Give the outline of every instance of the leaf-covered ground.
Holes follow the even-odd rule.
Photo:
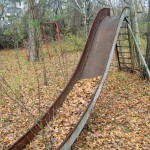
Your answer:
[[[86,126],[73,146],[72,150],[110,150],[108,149],[115,150],[127,150],[131,149],[140,150],[150,150],[150,85],[145,81],[141,80],[138,74],[132,74],[124,72],[118,72],[116,69],[112,68],[111,69],[102,91],[101,95],[98,100],[94,109]]]
[[[59,57],[55,54],[49,61],[48,56],[49,55],[45,55],[45,64],[46,68],[48,85],[44,87],[42,62],[37,62],[33,64],[27,61],[25,55],[24,51],[19,51],[19,55],[17,57],[17,51],[12,51],[7,50],[5,51],[0,51],[0,62],[1,60],[0,67],[0,148],[4,149],[9,146],[9,145],[20,137],[40,116],[42,116],[51,105],[62,90],[65,86],[68,80],[66,76],[70,77],[78,61],[81,52],[75,53],[68,53],[64,55],[67,71],[62,70],[62,66],[63,64],[60,65],[59,60],[60,58],[62,64],[62,61],[63,57]]]
[[[139,75],[120,71],[119,73],[115,67],[111,67],[109,74],[102,91],[101,95],[98,100],[94,109],[85,127],[79,137],[74,144],[72,148],[74,150],[91,150],[112,149],[121,150],[134,149],[138,150],[141,149],[150,150],[150,89],[150,85],[145,81],[141,80]],[[47,127],[43,134],[38,135],[35,139],[26,149],[42,149],[50,149],[50,147],[56,149],[55,146],[59,145],[59,143],[62,139],[62,133],[65,134],[70,126],[72,122],[74,122],[74,118],[70,117],[63,119],[66,114],[70,114],[69,109],[67,104],[67,108],[63,106],[61,113],[58,112],[52,124]],[[70,120],[70,124],[67,126],[62,127],[62,121],[64,124],[68,121],[65,120]],[[55,129],[53,131],[52,129],[54,125]],[[78,110],[79,106],[75,109]],[[44,134],[44,139],[42,137]],[[55,145],[57,142],[58,145]]]
[[[58,111],[57,111],[55,116],[52,121],[49,122],[45,128],[45,129],[40,132],[37,137],[35,137],[33,141],[25,148],[28,149],[51,149],[56,150],[61,144],[65,138],[74,127],[81,117],[86,109],[96,88],[97,88],[101,78],[99,75],[99,77],[91,79],[84,79],[77,81],[73,88],[70,92],[63,104]]]
[[[141,80],[138,74],[132,74],[124,72],[118,72],[113,66],[110,70],[109,74],[100,97],[94,109],[86,126],[75,143],[72,149],[94,149],[122,149],[150,149],[150,87],[146,81]],[[46,111],[46,110],[52,103],[64,87],[66,83],[63,76],[62,70],[60,66],[58,57],[53,56],[50,62],[46,56],[45,61],[46,65],[48,82],[48,86],[43,86],[42,64],[37,62],[34,65],[26,61],[24,52],[20,52],[18,61],[16,51],[0,51],[0,58],[1,62],[0,67],[0,75],[4,78],[0,78],[0,149],[4,149],[9,146],[12,141],[14,141],[27,130],[40,115]],[[68,76],[70,76],[78,60],[80,53],[67,53],[67,60]],[[38,93],[37,75],[38,75],[40,88],[40,100]],[[9,88],[5,82],[6,79],[11,88]],[[17,96],[12,92],[13,90],[17,95]],[[17,103],[13,101],[17,99]],[[27,110],[23,109],[27,107]],[[9,95],[3,94],[8,93]]]

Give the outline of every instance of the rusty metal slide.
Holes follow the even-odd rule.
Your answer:
[[[27,131],[21,138],[9,147],[9,149],[14,150],[19,150],[25,148],[26,145],[30,143],[35,136],[36,135],[41,131],[41,129],[40,125],[44,126],[56,115],[54,115],[56,111],[62,104],[65,100],[70,91],[73,87],[77,80],[81,79],[97,77],[98,76],[102,76],[101,80],[97,89],[93,95],[89,104],[87,108],[80,119],[75,126],[67,136],[61,145],[58,145],[58,149],[66,150],[70,149],[70,148],[82,130],[96,102],[96,101],[100,94],[103,86],[104,82],[106,79],[111,62],[115,48],[119,32],[123,21],[128,15],[128,8],[124,8],[121,15],[120,16],[110,17],[110,10],[106,8],[101,10],[100,10],[95,19],[90,32],[82,55],[78,65],[72,77],[65,88],[54,103],[53,104],[40,120],[35,123],[32,128]]]

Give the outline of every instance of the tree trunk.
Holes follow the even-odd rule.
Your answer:
[[[84,26],[85,30],[84,28],[85,33],[85,37],[87,37],[88,32],[87,29],[88,31],[87,27],[88,29],[87,24],[87,13],[86,6],[87,8],[86,4],[86,0],[83,4],[83,8],[84,16]]]
[[[147,43],[146,56],[146,60],[149,70],[150,68],[150,0],[149,1],[149,8],[148,21],[148,26],[147,39]]]
[[[137,3],[136,5],[137,1],[138,0],[130,0],[130,8],[131,12],[130,16],[131,18],[131,26],[134,34],[136,38],[136,40],[139,46],[140,46],[140,35],[138,23],[137,18],[137,12],[136,7]],[[137,60],[138,62],[138,66],[141,70],[141,64],[138,52],[137,51],[136,49]]]
[[[37,31],[34,23],[35,23],[36,16],[34,8],[35,1],[34,0],[30,0],[32,1],[29,1],[29,24],[28,28],[29,26],[28,33],[28,38],[29,42],[28,40],[29,52],[29,60],[31,61],[35,61],[39,59],[39,55],[38,40],[37,34],[36,30]]]
[[[137,4],[137,0],[131,0],[130,3],[131,13],[131,17],[132,29],[135,35],[137,41],[140,46],[140,35],[138,23],[137,18],[137,12],[136,7],[137,9],[136,4],[137,6],[136,2]]]

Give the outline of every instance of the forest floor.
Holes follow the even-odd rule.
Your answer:
[[[92,150],[99,149],[97,150],[106,149],[150,149],[150,86],[145,80],[141,80],[137,72],[133,74],[125,72],[119,71],[114,67],[112,65],[107,79],[104,85],[103,90],[89,119],[83,131],[71,149],[87,149]],[[34,122],[38,118],[45,112],[65,86],[66,82],[63,77],[63,73],[59,63],[59,57],[53,56],[50,62],[46,56],[45,63],[47,71],[48,85],[47,87],[43,85],[42,63],[38,63],[32,64],[26,61],[24,52],[20,53],[17,60],[17,56],[16,51],[0,51],[0,62],[1,60],[0,69],[0,114],[0,150],[6,148],[28,129]],[[78,61],[81,52],[76,53],[69,53],[64,57],[67,58],[68,77],[70,77]],[[40,92],[40,96],[38,93],[38,80],[39,78]],[[27,113],[25,109],[26,107],[29,112]],[[25,118],[22,118],[23,114]],[[32,119],[33,116],[35,120]]]
[[[75,150],[117,150],[130,150],[128,149],[137,150],[150,150],[150,85],[145,80],[141,80],[139,75],[137,73],[133,74],[125,72],[119,71],[115,68],[111,66],[108,77],[105,83],[101,94],[91,115],[85,127],[79,137],[74,144],[72,149]]]
[[[44,86],[43,70],[43,65],[42,61],[37,62],[33,63],[27,61],[26,56],[24,51],[19,51],[19,55],[16,50],[7,50],[5,51],[0,51],[0,62],[1,60],[0,67],[0,150],[5,148],[9,146],[15,141],[32,126],[37,119],[41,117],[52,104],[56,99],[65,86],[73,72],[76,65],[80,56],[81,52],[72,53],[70,52],[66,54],[62,57],[54,53],[50,60],[47,53],[45,53],[45,64],[47,80],[48,83],[47,86]],[[65,66],[63,63],[63,59],[65,59]],[[64,66],[67,68],[65,70]]]

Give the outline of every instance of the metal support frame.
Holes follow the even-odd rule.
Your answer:
[[[129,31],[129,28],[127,26],[128,34],[128,39],[130,50],[131,64],[132,71],[134,71],[135,67],[135,65],[134,60],[135,62],[134,54],[134,50],[132,44],[131,35]]]
[[[121,71],[120,60],[118,50],[117,44],[116,46],[115,52],[117,63],[119,71],[120,69]]]
[[[144,66],[147,72],[149,80],[150,80],[150,71],[145,60],[143,56],[140,48],[138,42],[137,42],[133,32],[129,23],[128,24],[128,28],[132,36],[135,43],[136,48],[137,52],[138,53],[142,63],[143,63]]]

